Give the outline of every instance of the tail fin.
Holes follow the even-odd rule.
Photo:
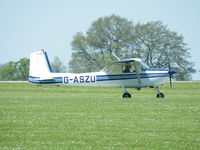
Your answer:
[[[49,61],[47,54],[44,50],[40,50],[42,51],[39,51],[31,53],[30,60],[29,76],[34,77],[43,77],[47,76],[51,73],[53,72],[51,67]]]

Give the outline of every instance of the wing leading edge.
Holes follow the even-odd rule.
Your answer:
[[[124,63],[135,62],[139,62],[143,61],[139,58],[131,58],[127,59],[125,59],[113,61],[111,62],[115,63]]]

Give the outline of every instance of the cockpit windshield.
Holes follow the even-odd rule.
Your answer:
[[[142,69],[148,69],[149,67],[146,63],[142,62],[141,61]]]

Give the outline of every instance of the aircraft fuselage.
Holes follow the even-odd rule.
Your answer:
[[[122,87],[122,86],[127,87],[138,88],[138,87],[142,88],[143,87],[152,87],[157,86],[167,81],[168,79],[168,70],[166,69],[161,70],[157,71],[145,71],[139,74],[140,80],[141,78],[141,82],[138,82],[138,75],[134,73],[118,74],[108,74],[104,72],[81,73],[77,74],[71,73],[51,73],[51,76],[43,76],[41,77],[29,76],[29,82],[36,84],[52,84],[61,85],[65,85],[92,86],[103,86]]]

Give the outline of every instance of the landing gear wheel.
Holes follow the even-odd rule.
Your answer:
[[[129,93],[124,93],[122,97],[125,98],[131,98],[131,94]]]
[[[155,96],[158,98],[164,98],[164,94],[163,93],[159,93]]]

